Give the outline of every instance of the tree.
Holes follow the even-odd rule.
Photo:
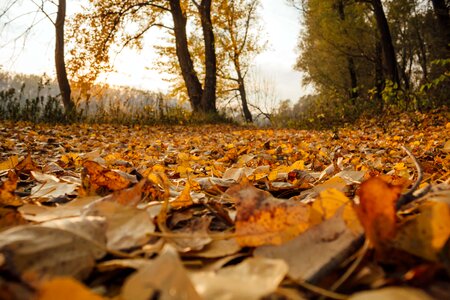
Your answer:
[[[260,0],[222,0],[219,5],[215,22],[216,29],[218,33],[218,43],[222,54],[222,64],[219,65],[219,75],[222,79],[231,83],[228,88],[228,91],[237,91],[239,95],[245,120],[249,123],[253,121],[249,106],[246,88],[246,78],[251,62],[255,55],[259,54],[265,47],[261,42],[258,27],[258,18],[257,11],[260,5]]]
[[[72,24],[72,36],[76,41],[72,49],[71,66],[72,72],[80,74],[80,81],[94,82],[101,71],[110,70],[110,53],[115,46],[121,48],[129,46],[141,49],[143,36],[154,26],[165,28],[172,32],[176,57],[192,108],[195,113],[217,113],[215,93],[216,87],[216,70],[214,38],[213,28],[211,24],[211,0],[203,0],[199,3],[193,0],[189,1],[172,0],[168,1],[141,1],[137,0],[121,1],[116,0],[106,1],[92,1],[92,6],[86,11],[76,16]],[[195,5],[201,22],[206,56],[203,63],[207,71],[203,87],[195,69],[189,46],[189,40],[186,30],[188,19],[188,14],[193,17],[190,10],[190,4]],[[174,26],[164,24],[164,17],[169,13]],[[131,23],[137,24],[135,30],[130,30],[127,25]],[[92,68],[95,73],[89,73]],[[89,80],[84,80],[86,75]]]
[[[72,116],[75,110],[75,105],[71,97],[71,87],[68,78],[65,63],[65,57],[64,42],[65,32],[64,28],[66,19],[66,0],[58,0],[57,4],[51,1],[42,0],[40,4],[36,2],[30,1],[37,7],[37,11],[41,13],[52,23],[55,28],[55,45],[54,52],[55,68],[59,87],[63,105],[64,105],[65,111],[68,116]],[[44,8],[47,3],[53,4],[57,7],[56,20],[54,21],[49,12]],[[21,3],[13,0],[1,15],[5,15],[12,7]],[[26,32],[30,31],[37,23],[33,23],[24,31]],[[25,13],[21,16],[27,15]]]
[[[71,89],[67,75],[65,63],[64,40],[64,27],[66,12],[66,0],[59,0],[58,5],[57,17],[55,23],[54,22],[55,28],[55,63],[57,79],[62,99],[65,109],[66,113],[70,116],[74,113],[75,107],[74,103],[71,97]]]
[[[320,1],[316,0],[310,0],[302,6],[305,28],[299,39],[300,54],[296,64],[296,69],[306,73],[303,80],[307,84],[312,84],[319,93],[326,94],[323,98],[334,99],[354,104],[356,93],[360,96],[367,94],[367,86],[374,86],[373,70],[376,64],[375,53],[375,40],[371,20],[367,18],[367,6],[361,3],[333,0]],[[361,87],[366,87],[365,92]]]
[[[191,106],[194,111],[200,111],[203,91],[202,86],[195,70],[188,46],[188,41],[186,29],[187,18],[180,5],[180,1],[176,0],[170,0],[170,11],[173,19],[176,50],[176,54],[183,78]]]
[[[439,28],[440,39],[443,47],[450,51],[450,25],[449,6],[448,1],[442,0],[431,0],[436,17]]]
[[[399,77],[397,66],[396,56],[388,23],[381,0],[371,0],[370,2],[373,8],[376,22],[380,35],[380,40],[383,51],[383,54],[385,61],[388,79],[400,86],[400,82]]]
[[[347,66],[350,78],[351,86],[351,88],[349,94],[350,98],[354,101],[358,96],[358,91],[357,93],[358,85],[357,76],[355,68],[355,63],[353,58],[351,55],[347,55]],[[340,19],[343,23],[345,20],[344,1],[342,0],[337,0],[335,5]],[[344,28],[344,34],[348,36],[348,31]]]
[[[215,41],[213,29],[213,25],[211,19],[211,0],[202,0],[200,4],[193,0],[199,12],[203,35],[205,54],[205,79],[204,88],[201,100],[200,111],[208,113],[217,113],[216,104],[216,81],[217,83],[216,75],[217,65],[215,47]]]

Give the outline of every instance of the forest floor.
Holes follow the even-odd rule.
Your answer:
[[[450,124],[448,112],[431,114],[403,114],[388,118],[367,120],[356,125],[329,131],[306,131],[286,129],[261,129],[228,125],[178,126],[132,126],[83,124],[59,125],[0,122],[0,299],[155,299],[370,299],[450,299]]]

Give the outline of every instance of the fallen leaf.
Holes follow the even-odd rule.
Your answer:
[[[94,216],[101,216],[106,218],[107,228],[106,232],[107,242],[107,248],[116,250],[125,249],[142,245],[146,243],[150,238],[149,234],[154,233],[155,227],[148,213],[144,210],[129,206],[125,206],[115,202],[107,201],[107,196],[105,198],[89,205],[84,212],[85,215]]]
[[[283,260],[258,257],[256,258],[249,258],[237,265],[226,267],[215,272],[191,272],[189,276],[199,294],[206,300],[224,300],[228,299],[241,300],[257,300],[275,291],[285,276],[288,270],[287,264]]]
[[[438,261],[438,253],[440,252],[450,236],[450,209],[449,204],[442,202],[427,201],[419,206],[418,213],[409,219],[398,228],[398,232],[393,242],[394,246],[417,256],[433,261]]]
[[[126,188],[131,184],[130,180],[126,178],[117,172],[109,169],[102,166],[98,163],[93,161],[85,161],[83,164],[86,174],[88,178],[82,182],[85,184],[84,188],[91,192],[97,193],[101,193],[100,188],[105,188],[112,191],[121,190]]]
[[[101,198],[100,196],[91,196],[87,197],[83,197],[77,198],[68,203],[55,207],[43,206],[39,206],[31,204],[26,204],[22,206],[18,209],[24,219],[31,221],[38,222],[42,222],[49,221],[55,219],[71,217],[79,216],[82,214],[82,210],[89,204]]]
[[[381,299],[386,300],[396,300],[400,299],[417,300],[432,300],[434,299],[421,290],[407,287],[388,287],[376,290],[359,292],[352,295],[347,300],[377,300]]]
[[[389,184],[384,180],[378,177],[372,177],[361,184],[358,194],[359,198],[359,204],[356,205],[356,211],[361,224],[364,228],[366,237],[369,241],[378,251],[382,251],[386,244],[394,238],[396,233],[396,223],[397,219],[395,206],[402,190],[402,186]]]
[[[355,252],[357,248],[362,242],[362,233],[356,234],[346,225],[342,217],[343,207],[339,212],[331,218],[315,226],[310,228],[296,238],[278,246],[269,245],[256,248],[253,254],[257,257],[261,257],[283,259],[289,267],[288,276],[295,280],[304,280],[312,282],[318,281],[339,265],[343,259],[347,258],[351,253]]]
[[[101,217],[83,216],[77,216],[75,217],[65,218],[61,219],[57,219],[41,223],[40,226],[60,229],[71,232],[80,237],[99,245],[98,247],[102,249],[106,243],[106,224],[105,219]]]
[[[106,272],[114,270],[123,269],[134,269],[138,270],[150,265],[154,262],[153,261],[149,259],[145,259],[136,258],[132,259],[115,259],[102,262],[98,263],[96,267],[100,272]]]
[[[37,165],[33,160],[30,153],[25,158],[20,161],[15,167],[15,170],[19,173],[25,173],[29,174],[32,170],[33,171],[37,170]]]
[[[5,181],[1,182],[0,189],[0,204],[6,206],[19,206],[23,204],[22,200],[18,197],[14,193],[17,187],[18,177],[16,173],[12,170],[11,170],[9,171],[8,172],[8,179]]]
[[[6,160],[0,163],[0,171],[5,170],[9,170],[15,168],[15,167],[18,163],[18,156],[16,155],[12,155],[14,156],[11,156]]]
[[[194,218],[190,220],[187,225],[180,229],[172,231],[172,233],[187,236],[187,238],[180,237],[168,238],[166,239],[174,244],[177,250],[181,252],[196,251],[203,249],[207,245],[213,241],[209,235],[209,231],[208,229],[211,222],[212,218],[208,216],[204,216],[200,218]]]
[[[53,300],[57,299],[74,300],[100,300],[105,299],[100,296],[96,294],[91,291],[85,286],[72,278],[68,277],[57,277],[45,282],[39,286],[35,300]]]
[[[39,182],[41,183],[54,182],[58,182],[60,181],[59,178],[54,175],[50,174],[46,174],[36,171],[31,171],[31,175]]]
[[[223,257],[229,255],[235,254],[241,250],[241,246],[237,242],[235,239],[228,239],[226,240],[215,240],[205,246],[202,250],[198,251],[191,251],[185,254],[185,256],[192,257],[216,258]]]
[[[22,225],[7,230],[0,233],[0,253],[5,256],[9,270],[19,275],[30,283],[43,278],[50,278],[60,276],[71,276],[78,279],[82,279],[87,277],[95,265],[95,260],[105,256],[105,251],[99,246],[101,243],[86,239],[78,234],[62,229],[31,225]],[[84,222],[93,222],[92,226],[96,226],[97,222],[86,218]]]
[[[63,196],[72,194],[78,188],[77,184],[68,183],[62,182],[49,181],[38,184],[31,189],[31,198],[44,200]]]
[[[175,249],[170,246],[166,245],[159,256],[150,263],[128,277],[122,288],[120,297],[124,300],[146,300],[151,299],[157,295],[158,299],[171,300],[200,300],[202,299],[194,288],[183,265],[178,256]]]
[[[191,185],[188,180],[182,192],[181,193],[174,201],[170,202],[170,206],[176,209],[187,207],[193,205],[194,203],[190,194],[191,190]]]
[[[259,246],[269,244],[279,245],[297,236],[308,228],[309,208],[307,205],[297,202],[289,200],[283,200],[272,197],[270,193],[258,189],[249,184],[241,184],[230,188],[227,192],[228,196],[235,200],[237,213],[236,218],[236,234],[239,245],[244,246]]]

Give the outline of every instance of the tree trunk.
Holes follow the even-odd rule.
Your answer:
[[[244,78],[243,78],[241,73],[239,69],[238,74],[238,88],[242,104],[243,111],[246,122],[250,123],[254,122],[253,121],[252,115],[248,107],[247,99],[246,95],[245,82]]]
[[[200,16],[204,40],[205,54],[205,80],[203,93],[201,99],[201,108],[204,113],[217,113],[216,104],[216,81],[217,83],[216,73],[217,69],[215,47],[215,42],[211,17],[211,4],[212,0],[202,0],[198,8]]]
[[[384,11],[381,0],[373,0],[371,1],[374,11],[374,13],[379,33],[380,33],[380,39],[384,57],[387,71],[388,79],[400,86],[399,74],[398,74],[396,57],[391,35],[389,27]]]
[[[170,11],[173,19],[176,44],[176,52],[183,78],[185,82],[191,106],[194,112],[198,112],[203,110],[201,103],[203,91],[201,84],[195,71],[192,59],[189,51],[186,30],[186,17],[181,9],[180,0],[169,0],[170,7]]]
[[[442,45],[444,49],[450,50],[450,23],[449,8],[446,3],[446,0],[431,0],[435,14],[437,18],[440,34],[440,38]]]
[[[56,37],[55,40],[55,63],[57,79],[62,99],[66,114],[70,116],[74,113],[75,107],[74,103],[71,98],[71,88],[68,80],[67,75],[64,56],[64,27],[66,11],[66,0],[59,0],[58,7],[57,16],[55,24]]]
[[[380,42],[377,38],[375,44],[375,79],[374,77],[376,92],[375,97],[380,105],[380,111],[383,110],[382,92],[384,87],[383,65],[382,60],[382,47]]]
[[[349,95],[352,100],[352,103],[355,104],[355,101],[358,96],[357,87],[358,87],[357,76],[354,62],[353,57],[347,55],[347,65],[349,73],[351,87]],[[342,0],[338,0],[336,4],[337,4],[337,8],[340,20],[345,22],[345,17],[344,4]],[[347,34],[347,32],[344,28],[344,33]]]

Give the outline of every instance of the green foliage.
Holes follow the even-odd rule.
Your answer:
[[[372,8],[369,2],[336,0],[312,0],[302,2],[302,6],[305,28],[302,32],[299,46],[300,54],[295,68],[306,73],[304,82],[314,87],[317,95],[300,99],[298,104],[294,105],[289,113],[279,111],[273,118],[276,125],[312,128],[332,127],[339,123],[351,122],[363,114],[378,114],[396,111],[430,110],[447,105],[450,97],[450,90],[448,48],[442,47],[442,37],[437,29],[438,24],[433,7],[424,1],[404,0],[384,2],[394,47],[397,54],[397,67],[400,78],[400,84],[395,84],[391,81],[387,81],[386,64],[382,55],[380,34],[377,28]]]

